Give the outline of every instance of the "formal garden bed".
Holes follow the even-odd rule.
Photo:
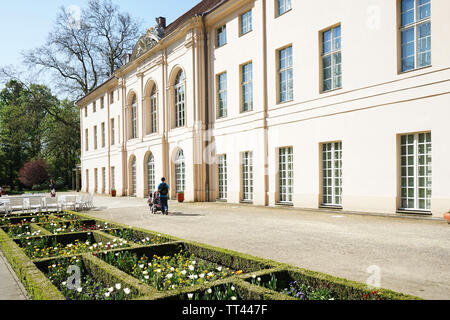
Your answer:
[[[86,215],[67,211],[63,213],[54,213],[0,217],[0,248],[10,263],[32,299],[42,300],[299,300],[398,300],[419,298],[383,289],[374,290],[361,283],[354,282],[231,251],[191,242],[154,232],[113,223],[100,219],[93,219]]]

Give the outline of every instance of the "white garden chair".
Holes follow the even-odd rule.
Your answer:
[[[11,204],[9,199],[2,199],[0,202],[0,211],[4,212],[6,216],[8,213],[12,213],[12,211]]]
[[[29,198],[24,198],[23,201],[23,209],[27,211],[33,212],[37,212],[42,211],[42,206],[43,208],[42,202],[42,198],[40,197],[31,197]]]
[[[57,198],[53,198],[47,197],[49,198],[44,198],[44,205],[46,212],[55,211],[61,211],[61,207],[59,203]]]
[[[62,209],[66,209],[70,207],[73,208],[74,212],[76,209],[76,205],[77,201],[76,196],[65,196],[64,200],[61,202],[62,206],[61,205]]]
[[[23,214],[25,211],[24,207],[23,198],[14,197],[10,197],[12,198],[9,198],[10,202],[11,213],[14,211],[22,211]]]

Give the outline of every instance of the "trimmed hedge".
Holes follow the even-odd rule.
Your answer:
[[[269,281],[272,275],[276,275],[278,282],[278,292],[288,286],[290,282],[297,281],[313,288],[326,287],[336,299],[347,300],[363,300],[365,296],[374,290],[364,284],[315,272],[244,254],[211,246],[189,241],[151,231],[110,222],[102,219],[94,219],[87,215],[68,211],[63,212],[76,220],[91,221],[97,225],[108,226],[108,230],[100,231],[91,231],[52,235],[39,224],[30,224],[34,231],[41,230],[42,236],[28,238],[48,238],[64,245],[71,243],[76,240],[83,241],[88,240],[88,233],[92,234],[96,242],[110,243],[119,238],[107,232],[122,229],[132,230],[136,238],[159,237],[167,243],[144,245],[128,241],[129,248],[118,248],[104,252],[117,252],[130,251],[140,257],[144,255],[150,258],[154,256],[171,256],[178,253],[182,250],[199,258],[235,270],[243,270],[243,274],[231,276],[225,279],[189,287],[184,287],[168,291],[160,291],[127,274],[102,260],[102,254],[83,253],[75,256],[81,257],[87,270],[92,277],[111,286],[119,282],[128,286],[135,295],[135,300],[187,300],[188,294],[202,294],[209,289],[218,289],[230,284],[234,286],[240,298],[244,300],[294,300],[294,298],[269,289],[252,284],[253,276],[262,278],[262,282]],[[24,251],[19,246],[21,239],[10,239],[6,233],[0,228],[0,247],[30,295],[32,299],[41,300],[61,300],[65,298],[52,283],[48,280],[43,272],[57,257],[33,260],[27,257]],[[389,300],[407,300],[419,298],[385,289],[377,289],[379,299]],[[61,214],[56,214],[55,219],[65,222]]]

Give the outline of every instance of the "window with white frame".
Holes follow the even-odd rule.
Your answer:
[[[152,91],[150,98],[150,104],[151,124],[151,128],[150,132],[152,133],[156,133],[157,131],[157,94],[156,85],[154,85]]]
[[[98,143],[97,130],[97,126],[94,126],[94,150],[97,150],[98,148]]]
[[[176,128],[185,126],[185,80],[184,73],[181,69],[176,77],[175,86],[175,126]]]
[[[322,181],[323,195],[322,204],[326,206],[342,206],[342,142],[335,142],[333,143],[327,143],[322,145]]]
[[[96,167],[94,170],[94,192],[97,193],[98,193],[98,170]]]
[[[131,163],[131,188],[130,192],[131,196],[136,196],[137,192],[137,170],[136,159],[134,156]]]
[[[277,12],[278,16],[279,16],[292,9],[292,7],[291,0],[276,0],[277,2]]]
[[[96,101],[94,101],[93,104],[93,113],[97,112],[96,111]]]
[[[227,158],[225,154],[218,156],[218,199],[221,200],[226,200],[227,198]]]
[[[227,43],[226,26],[227,25],[224,25],[216,29],[217,36],[217,40],[216,41],[217,47],[219,47],[223,46]]]
[[[135,95],[133,97],[131,108],[131,139],[133,139],[137,138],[137,99]]]
[[[85,129],[85,151],[89,151],[89,130],[87,129]]]
[[[322,91],[325,92],[330,90],[337,89],[342,87],[342,57],[341,34],[341,26],[338,26],[331,29],[327,30],[322,33],[322,72],[323,84]]]
[[[113,104],[114,102],[114,91],[111,91],[110,94],[110,103]]]
[[[89,192],[89,171],[90,170],[86,169],[86,192]]]
[[[147,182],[148,192],[152,192],[155,191],[156,187],[155,170],[155,160],[153,154],[151,154],[148,156],[147,165]]]
[[[240,35],[243,35],[251,31],[252,31],[252,10],[249,10],[240,16]]]
[[[242,112],[251,111],[253,110],[253,71],[252,62],[245,64],[241,67],[241,78],[242,84],[241,82],[242,98],[242,106],[241,108]]]
[[[218,118],[223,118],[227,116],[227,73],[225,72],[220,74],[217,77],[217,101],[218,107],[217,105]]]
[[[101,125],[101,145],[103,149],[105,147],[106,139],[106,130],[104,121]]]
[[[284,102],[288,101],[293,100],[293,65],[292,50],[292,46],[279,50],[278,54],[278,58],[279,69],[278,73],[279,77],[279,102]]]
[[[284,203],[292,203],[293,199],[294,176],[293,163],[293,147],[288,147],[286,148],[280,148],[279,151],[279,202]]]
[[[88,108],[86,107],[84,109],[84,113],[86,119],[88,116]]]
[[[111,145],[114,145],[115,143],[115,120],[113,119],[111,119]]]
[[[104,109],[104,97],[101,97],[100,100],[100,105],[101,109]]]
[[[432,146],[431,133],[418,133],[416,134],[403,135],[400,137],[401,185],[401,202],[400,209],[408,210],[431,211],[432,187]]]
[[[111,189],[115,189],[115,167],[111,167]]]
[[[253,201],[253,153],[251,152],[244,152],[242,155],[242,182],[243,180],[242,187],[243,187],[242,198],[243,201]]]
[[[411,70],[431,65],[431,0],[401,0],[401,21],[400,25],[401,47],[401,68],[402,72]]]
[[[185,159],[184,155],[183,150],[179,150],[176,156],[175,163],[175,170],[176,188],[176,192],[184,192],[185,190]]]
[[[106,169],[104,166],[102,169],[102,193],[105,193],[106,189]]]

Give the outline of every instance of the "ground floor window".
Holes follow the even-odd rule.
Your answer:
[[[115,189],[115,167],[111,167],[111,189]]]
[[[102,193],[105,193],[106,189],[106,168],[102,168]]]
[[[87,168],[86,173],[86,192],[89,192],[89,171]]]
[[[242,156],[242,169],[243,187],[242,200],[245,201],[253,201],[253,159],[252,157],[253,153],[251,152],[244,152]]]
[[[131,190],[130,194],[133,196],[136,196],[137,180],[137,173],[136,162],[136,158],[133,158],[131,165]]]
[[[147,165],[147,174],[148,188],[148,192],[152,192],[156,189],[155,174],[155,162],[154,157],[151,153],[148,158]]]
[[[431,211],[432,185],[432,148],[431,133],[414,134],[404,135],[400,137],[401,186],[401,209],[408,210],[418,210]]]
[[[226,155],[219,155],[218,158],[218,182],[219,188],[218,199],[223,200],[227,199],[227,159]]]
[[[294,174],[293,165],[293,150],[292,146],[287,148],[283,148],[279,149],[279,202],[286,203],[292,203],[293,199]]]
[[[330,206],[342,206],[342,142],[337,142],[333,143],[322,144],[322,175],[323,195],[322,204]]]
[[[184,192],[185,190],[185,159],[184,154],[182,150],[179,150],[176,159],[175,164],[176,184],[176,192]]]
[[[97,193],[98,191],[98,169],[94,169],[94,192]]]

